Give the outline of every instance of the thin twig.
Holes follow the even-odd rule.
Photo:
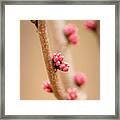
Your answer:
[[[47,37],[46,32],[46,25],[45,20],[38,20],[38,31],[41,44],[42,48],[43,55],[47,71],[49,79],[52,85],[53,92],[55,95],[57,99],[62,100],[66,99],[66,93],[62,87],[61,86],[56,74],[56,70],[54,68],[50,54],[50,51]]]

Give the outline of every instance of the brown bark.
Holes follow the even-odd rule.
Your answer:
[[[38,30],[40,41],[42,48],[43,55],[47,71],[49,79],[52,85],[53,92],[55,95],[57,99],[61,100],[66,99],[66,92],[62,88],[56,74],[56,70],[54,68],[50,54],[50,50],[48,41],[46,33],[46,25],[45,20],[38,20]],[[36,23],[35,21],[34,23]]]

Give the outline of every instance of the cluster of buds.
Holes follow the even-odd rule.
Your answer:
[[[95,30],[96,28],[96,21],[94,20],[86,20],[85,22],[84,20],[84,25],[86,29],[88,29]]]
[[[73,24],[69,24],[65,26],[64,29],[64,34],[67,38],[69,43],[72,44],[77,44],[79,40],[78,37],[77,33],[78,31],[77,27]]]
[[[43,87],[44,91],[49,92],[54,92],[52,90],[52,86],[50,82],[51,81],[46,81],[43,83]]]
[[[74,88],[71,88],[67,89],[67,100],[76,100],[78,96],[77,93],[76,89]]]
[[[82,84],[86,83],[87,79],[86,75],[84,73],[80,72],[81,73],[77,73],[74,77],[74,82],[79,86],[84,85]]]
[[[53,64],[56,70],[58,69],[62,71],[67,72],[68,71],[70,66],[69,65],[69,64],[64,62],[64,56],[60,53],[56,53],[58,54],[54,53],[52,56],[52,58]]]

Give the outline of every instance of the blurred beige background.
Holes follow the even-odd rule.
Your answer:
[[[41,47],[38,35],[34,25],[29,21],[23,20],[21,20],[20,23],[20,99],[23,100],[46,100],[50,99],[51,100],[56,99],[52,93],[48,93],[44,92],[43,87],[43,81],[48,80],[48,78],[43,58],[42,54]],[[90,30],[86,30],[83,25],[83,20],[78,20],[80,21],[66,21],[66,23],[71,23],[76,24],[79,29],[79,38],[80,40],[78,45],[74,46],[74,45],[70,47],[70,51],[72,55],[75,72],[79,72],[79,71],[83,72],[87,75],[88,79],[87,83],[82,87],[82,91],[84,91],[87,95],[87,99],[89,100],[93,100],[100,99],[100,58],[99,41],[98,36],[95,32]],[[51,51],[54,50],[54,46],[56,45],[56,42],[50,40],[49,42],[51,47]]]

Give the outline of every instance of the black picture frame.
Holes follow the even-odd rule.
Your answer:
[[[1,110],[0,115],[0,119],[119,119],[119,99],[120,101],[119,94],[119,26],[120,28],[119,20],[120,8],[120,4],[119,0],[98,0],[100,1],[94,0],[90,1],[84,0],[72,1],[74,0],[69,1],[65,0],[67,1],[1,1],[1,42],[0,40],[1,46],[1,62],[0,60],[1,75],[0,84],[1,82],[0,101],[0,106]],[[5,5],[115,5],[115,115],[5,115]]]

